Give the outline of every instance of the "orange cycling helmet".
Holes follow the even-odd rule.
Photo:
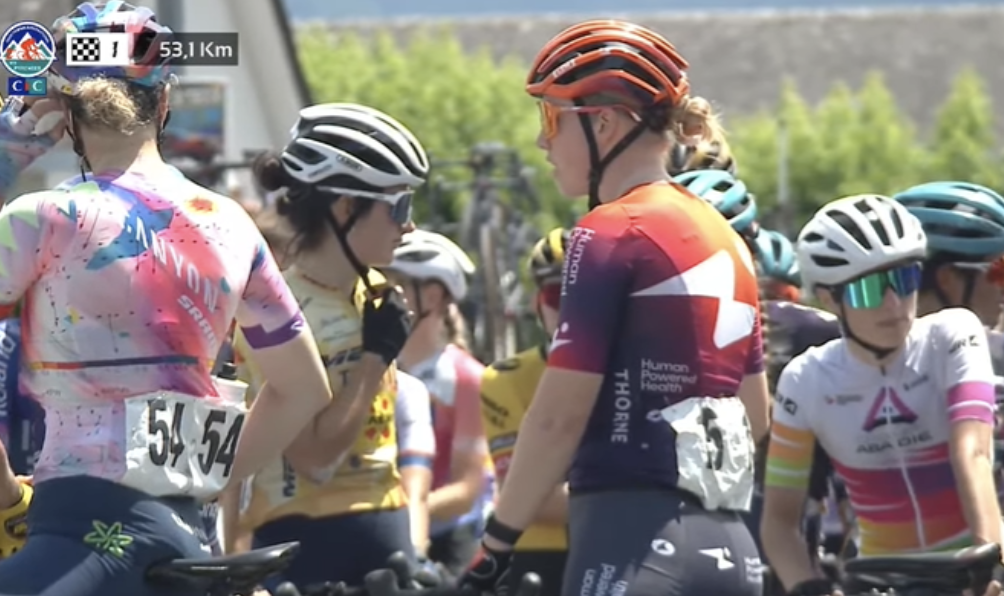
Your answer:
[[[541,100],[542,117],[549,114],[547,99],[572,101],[576,106],[585,106],[584,99],[596,94],[612,94],[625,99],[625,107],[638,111],[638,123],[601,159],[588,113],[584,110],[577,113],[590,151],[589,208],[600,205],[599,188],[604,169],[647,129],[660,130],[666,126],[665,117],[651,112],[652,107],[675,108],[688,95],[690,88],[686,73],[689,65],[670,42],[660,35],[639,25],[617,20],[592,20],[567,28],[551,39],[537,55],[526,81],[526,92]]]
[[[526,82],[526,90],[531,96],[573,100],[600,93],[613,93],[626,96],[639,102],[643,108],[667,102],[674,107],[691,90],[685,73],[689,65],[670,42],[660,35],[646,28],[628,22],[613,20],[592,20],[567,28],[551,39],[537,55]]]

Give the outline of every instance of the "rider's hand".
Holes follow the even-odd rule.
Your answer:
[[[482,542],[481,546],[472,563],[459,581],[460,586],[473,588],[482,593],[492,593],[498,596],[507,596],[509,589],[509,579],[512,556],[512,551],[504,551],[489,548]]]
[[[21,482],[21,499],[12,506],[0,512],[0,560],[11,556],[22,548],[26,542],[28,533],[26,517],[33,494],[33,486]]]
[[[411,331],[411,317],[402,292],[400,288],[386,288],[379,296],[370,299],[365,303],[362,318],[362,350],[380,356],[388,365],[395,360],[406,342]]]
[[[15,97],[6,101],[0,110],[0,161],[7,162],[0,165],[0,174],[5,178],[14,176],[22,171],[38,158],[52,148],[64,136],[66,129],[65,120],[59,122],[48,131],[36,135],[35,130],[40,120],[49,113],[57,113],[63,109],[59,101],[54,99],[41,99],[33,102],[27,110],[24,102],[21,98]],[[13,184],[13,180],[0,180],[0,185]]]

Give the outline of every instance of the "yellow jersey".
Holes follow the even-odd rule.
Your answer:
[[[519,353],[512,358],[497,362],[485,369],[481,384],[481,411],[491,456],[494,463],[497,476],[501,482],[507,471],[521,422],[532,400],[546,364],[546,353],[543,345]],[[517,551],[548,551],[567,550],[567,536],[565,526],[536,524],[527,529],[515,547]]]
[[[254,529],[269,521],[291,515],[301,515],[317,518],[364,511],[401,508],[406,502],[397,468],[397,447],[394,412],[396,399],[396,369],[393,365],[388,370],[380,390],[372,402],[370,414],[362,432],[329,481],[321,484],[297,474],[283,458],[254,475],[250,485],[250,494],[242,498],[240,525],[242,529]],[[349,372],[356,366],[362,354],[361,313],[365,297],[365,286],[358,282],[351,295],[313,282],[291,267],[284,272],[284,277],[296,298],[311,329],[327,371],[334,396],[344,388]],[[249,348],[238,330],[233,343],[239,378],[250,385],[249,400],[254,398],[263,381],[258,371],[246,357]],[[387,282],[378,272],[371,271],[369,281],[375,288]]]

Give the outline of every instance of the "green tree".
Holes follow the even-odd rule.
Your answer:
[[[994,133],[993,107],[982,80],[974,70],[966,69],[958,76],[947,99],[938,113],[931,144],[932,160],[932,172],[937,179],[971,181],[1000,189],[1003,179],[1000,171],[1001,163],[995,152],[997,145]]]
[[[905,187],[932,179],[963,179],[1001,188],[1004,182],[991,102],[978,75],[965,70],[956,80],[926,144],[918,140],[917,126],[902,112],[879,75],[870,75],[857,92],[839,82],[818,105],[809,105],[790,81],[784,84],[776,111],[734,115],[726,123],[742,179],[757,196],[766,225],[780,225],[794,231],[822,204],[840,196],[865,192],[893,193]],[[324,29],[307,29],[298,36],[300,57],[316,102],[358,102],[382,109],[405,122],[423,141],[435,161],[463,159],[476,143],[495,141],[517,149],[524,160],[537,171],[537,186],[544,201],[544,212],[536,215],[541,226],[568,225],[574,220],[573,207],[581,203],[562,200],[558,196],[542,153],[534,144],[540,127],[534,102],[522,90],[527,65],[518,60],[500,60],[485,52],[466,52],[448,29],[427,29],[403,43],[386,34],[364,39],[352,34],[334,34]],[[787,214],[776,213],[782,140],[787,139],[787,183],[792,204]],[[457,217],[467,197],[458,195],[445,216]],[[465,172],[440,169],[438,175],[461,181]]]
[[[388,34],[379,34],[369,41],[353,34],[333,35],[318,28],[300,32],[298,43],[301,63],[316,102],[356,102],[383,110],[406,124],[423,143],[434,161],[464,159],[472,146],[484,142],[498,142],[518,149],[523,160],[537,171],[537,186],[547,207],[545,214],[531,214],[542,220],[542,225],[571,224],[571,203],[559,200],[543,155],[534,145],[540,122],[533,100],[522,90],[526,66],[515,60],[496,61],[487,51],[468,53],[447,29],[426,29],[403,45]],[[441,173],[452,178],[462,178],[467,174],[459,169]],[[448,217],[459,217],[461,205],[453,204]]]

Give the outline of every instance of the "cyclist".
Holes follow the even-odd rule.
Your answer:
[[[287,189],[277,203],[278,211],[295,234],[283,274],[311,324],[337,400],[314,419],[314,433],[304,433],[291,449],[254,477],[246,510],[240,516],[240,529],[253,531],[253,547],[299,540],[302,550],[281,577],[272,578],[269,588],[288,580],[299,587],[333,580],[360,586],[366,573],[384,566],[389,556],[398,551],[413,555],[405,493],[400,482],[395,421],[397,382],[395,360],[411,329],[403,307],[393,325],[369,327],[370,297],[384,295],[389,283],[371,266],[388,264],[403,235],[412,228],[413,189],[425,182],[429,164],[423,147],[404,125],[378,110],[355,104],[322,104],[301,109],[290,140],[280,153],[264,153],[254,161],[256,181],[266,190]],[[247,338],[239,333],[234,341],[241,378],[256,388],[263,380],[255,366],[243,366]]]
[[[755,196],[747,189],[746,185],[727,171],[711,169],[689,171],[675,176],[673,180],[695,195],[710,203],[728,221],[731,226],[746,242],[752,252],[756,255],[756,246],[754,242],[759,230],[757,219],[757,208]]]
[[[511,358],[494,363],[486,369],[481,381],[481,409],[490,451],[499,482],[503,483],[520,425],[526,413],[546,364],[548,346],[545,342],[517,354]],[[566,531],[568,502],[567,485],[558,483],[530,527],[515,546],[511,578],[517,582],[525,573],[533,572],[541,576],[543,595],[560,595],[567,554]],[[548,339],[556,332],[560,301],[562,270],[570,233],[568,229],[556,228],[534,245],[528,260],[529,272],[537,290],[535,301],[538,320]]]
[[[933,182],[913,187],[893,196],[922,222],[928,239],[928,251],[918,299],[918,312],[925,314],[949,307],[961,307],[971,309],[987,327],[996,326],[1000,317],[1002,292],[1004,284],[1004,199],[996,192],[983,186],[961,182]],[[991,347],[998,357],[1004,356],[1004,346],[998,333],[991,336]]]
[[[416,314],[414,329],[399,357],[402,368],[425,382],[433,399],[433,416],[437,447],[432,491],[429,497],[429,513],[431,518],[429,559],[441,564],[455,576],[462,572],[474,554],[484,524],[485,512],[494,497],[493,475],[480,413],[479,386],[484,367],[467,350],[464,322],[456,303],[467,297],[467,277],[475,272],[473,263],[463,250],[445,236],[417,229],[406,236],[387,270],[388,275],[404,288],[407,299]]]
[[[64,595],[173,593],[145,585],[144,568],[165,558],[206,556],[198,540],[199,500],[218,493],[228,482],[248,475],[284,449],[330,399],[330,391],[301,313],[250,218],[233,201],[188,182],[161,160],[157,145],[167,116],[169,71],[156,55],[157,40],[168,34],[150,10],[115,1],[99,5],[85,3],[53,24],[56,60],[47,76],[74,148],[86,172],[55,190],[26,195],[7,203],[0,215],[0,229],[6,238],[0,251],[0,314],[7,316],[23,298],[21,386],[44,407],[47,433],[35,471],[26,548],[0,563],[0,585],[6,593],[29,595],[57,592]],[[209,371],[222,339],[235,316],[249,337],[272,388],[245,418],[243,405],[220,400]],[[66,33],[128,30],[137,36],[127,67],[67,67]],[[0,118],[0,162],[11,165],[11,144],[31,145],[38,139],[20,129],[23,108],[14,105]],[[210,418],[218,423],[204,436],[202,421]]]
[[[401,477],[401,483],[407,498],[411,542],[417,557],[425,558],[429,540],[429,518],[428,499],[432,481],[432,472],[435,455],[435,438],[432,420],[432,403],[428,390],[422,381],[399,370],[397,374],[398,388],[395,407],[395,425],[398,447],[397,463]]]
[[[569,595],[609,589],[625,596],[657,594],[759,594],[762,588],[759,555],[738,512],[748,508],[753,490],[753,443],[767,431],[769,399],[762,364],[756,281],[751,253],[713,208],[670,182],[664,165],[673,142],[697,143],[713,126],[706,102],[690,99],[685,61],[667,40],[648,29],[618,20],[585,21],[557,34],[536,57],[526,88],[540,103],[542,129],[537,143],[547,154],[559,189],[567,196],[589,195],[591,210],[572,231],[565,265],[559,322],[543,374],[520,431],[497,506],[486,527],[481,554],[463,581],[485,590],[504,580],[514,545],[567,472],[569,484],[569,551],[563,593]]]
[[[819,578],[797,541],[800,515],[815,440],[828,453],[838,473],[846,480],[850,501],[859,522],[861,554],[870,555],[936,551],[1001,540],[1000,516],[991,471],[994,400],[994,378],[980,320],[967,309],[947,309],[916,320],[917,295],[928,244],[919,220],[893,199],[874,195],[860,195],[834,201],[820,209],[800,233],[797,250],[802,277],[827,309],[838,314],[843,337],[799,355],[785,368],[778,383],[768,463],[762,536],[771,565],[791,594],[829,594],[833,585]]]

